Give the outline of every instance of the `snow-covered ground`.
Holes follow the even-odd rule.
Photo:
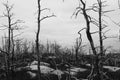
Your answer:
[[[72,67],[70,70],[74,72],[83,72],[87,70],[87,69],[84,68]]]
[[[78,71],[79,72],[83,72],[87,70],[87,69],[75,67],[72,67],[70,70],[70,74],[72,75],[76,75]],[[67,73],[69,73],[69,69],[66,70],[68,71],[64,71]]]
[[[55,70],[51,68],[43,65],[40,66],[41,72],[41,73],[46,74],[50,73]],[[37,65],[33,65],[29,66],[26,67],[28,67],[32,70],[38,70]]]
[[[119,70],[120,70],[120,67],[116,67],[110,66],[103,66],[103,68],[109,69],[111,71],[115,72]]]
[[[55,71],[51,72],[51,74],[60,75],[64,74],[64,72],[60,70],[56,69],[58,70],[53,70]]]
[[[103,68],[108,69],[111,71],[115,72],[119,70],[120,70],[120,67],[108,66],[103,66]],[[90,66],[90,64],[85,64],[88,66]]]
[[[40,62],[40,65],[50,66],[50,64],[45,62]],[[38,61],[34,61],[29,64],[30,65],[37,65],[38,63]]]

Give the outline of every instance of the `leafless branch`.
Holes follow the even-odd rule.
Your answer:
[[[7,3],[3,3],[4,7],[5,6],[7,14],[3,12],[3,17],[10,17],[13,18],[11,17],[15,14],[10,11],[13,9],[14,4],[10,5],[9,4],[7,0]]]
[[[46,16],[40,19],[40,21],[42,21],[48,18],[55,17],[57,16],[53,14],[49,16]]]
[[[96,26],[99,27],[99,21],[92,17],[91,18],[90,22]],[[106,24],[102,24],[102,29],[106,28],[107,27],[109,26]],[[103,21],[106,23],[104,20]]]
[[[75,15],[75,18],[77,18],[79,12],[81,12],[81,9],[80,9],[76,11],[72,14],[71,18],[72,17]]]
[[[94,3],[91,7],[90,5],[91,9],[90,7],[89,10],[93,10],[94,12],[98,12],[98,7],[96,2],[95,5]]]
[[[85,29],[87,28],[82,28],[82,29],[78,31],[78,34],[80,34],[80,32],[84,30]]]
[[[110,31],[112,29],[109,29],[105,31],[104,34]]]
[[[104,36],[102,40],[104,40],[110,38],[118,38],[115,36]]]
[[[118,23],[113,20],[112,19],[112,18],[106,15],[103,15],[108,18],[116,25],[120,27],[120,22],[118,22]]]
[[[11,11],[12,8],[13,10],[14,4],[10,5],[9,4],[7,0],[7,3],[3,3],[3,4],[6,8],[6,10]]]
[[[115,36],[106,36],[105,34],[110,31],[110,30],[111,29],[107,30],[104,32],[102,32],[103,36],[102,40],[104,40],[110,38],[118,38]]]
[[[78,46],[78,48],[80,48],[82,41],[82,36],[80,32],[78,32],[79,36],[79,40],[81,40],[77,43],[79,43]]]
[[[24,23],[24,21],[22,20],[17,19],[19,20],[17,20],[10,25],[13,26],[19,23]]]
[[[42,11],[41,12],[46,10],[50,11],[50,9],[48,8],[44,8],[40,10]]]
[[[96,32],[91,32],[91,34],[95,34],[100,32],[98,31],[94,31]]]
[[[108,10],[106,11],[102,11],[102,15],[103,14],[114,11],[116,10]]]
[[[7,55],[9,54],[5,51],[3,51],[0,47],[0,51],[3,53],[7,54]]]
[[[75,18],[77,18],[78,14],[79,13],[80,13],[82,9],[81,10],[80,4],[79,2],[79,6],[76,8],[71,17],[73,17],[75,14]]]
[[[98,27],[99,27],[99,26],[98,22],[94,21],[91,20],[91,23]]]

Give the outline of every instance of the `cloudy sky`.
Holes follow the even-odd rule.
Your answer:
[[[76,38],[80,36],[76,33],[82,28],[85,27],[85,23],[84,18],[82,15],[79,15],[78,18],[71,17],[75,9],[78,5],[78,0],[65,0],[65,2],[64,2],[61,0],[42,0],[42,8],[46,8],[46,7],[51,9],[51,11],[47,11],[43,12],[42,16],[49,15],[50,15],[53,13],[57,16],[49,19],[44,20],[41,24],[41,28],[40,39],[42,42],[46,42],[48,40],[52,41],[56,41],[60,44],[61,44],[65,46],[73,45],[75,41]],[[25,32],[20,36],[23,37],[26,39],[35,41],[35,35],[37,27],[37,22],[36,24],[37,18],[37,0],[9,0],[10,3],[15,5],[13,11],[15,14],[16,19],[20,19],[26,22],[24,23],[25,29],[20,32]],[[120,18],[120,11],[119,9],[117,0],[109,0],[109,1],[105,3],[108,5],[105,9],[108,10],[116,10],[112,12],[107,14],[109,16],[117,23],[120,21],[119,16]],[[107,24],[111,29],[112,30],[108,32],[108,35],[113,35],[117,36],[119,31],[119,27],[117,26],[113,23],[108,18],[104,18],[107,22]],[[119,39],[105,40],[106,45],[115,45],[119,43],[118,40]],[[4,8],[2,4],[4,2],[6,2],[6,0],[0,0],[0,15],[2,15]],[[91,6],[96,0],[86,0],[87,5]],[[86,36],[83,30],[82,35],[84,43],[88,43],[87,40]],[[4,36],[5,33],[6,35],[6,30],[4,31],[0,31],[0,37]],[[5,19],[0,19],[0,25],[5,24]],[[98,43],[97,35],[93,35],[93,37],[95,40],[96,44],[98,44],[97,41]],[[92,31],[96,30],[96,28],[92,28]],[[89,13],[93,16],[95,14],[91,13]]]

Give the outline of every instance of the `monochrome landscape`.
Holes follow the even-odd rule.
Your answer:
[[[0,80],[120,80],[120,0],[0,0]]]

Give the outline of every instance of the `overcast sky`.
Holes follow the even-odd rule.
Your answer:
[[[85,27],[85,23],[84,18],[82,15],[79,15],[78,18],[75,19],[74,17],[71,18],[72,15],[75,9],[78,5],[78,0],[65,0],[65,2],[64,2],[61,0],[42,0],[42,7],[45,8],[47,8],[46,7],[51,9],[51,11],[45,11],[42,16],[46,15],[50,15],[53,13],[57,16],[49,19],[44,20],[41,25],[40,39],[42,42],[46,42],[48,40],[52,41],[56,41],[60,44],[63,44],[64,46],[73,45],[75,41],[76,38],[80,36],[76,33],[82,28]],[[26,28],[20,32],[25,32],[20,36],[23,37],[29,40],[35,40],[35,34],[37,26],[36,22],[37,18],[37,0],[9,0],[10,3],[15,5],[14,6],[13,12],[15,13],[16,19],[20,19],[26,22],[24,24]],[[120,21],[119,16],[120,18],[120,11],[118,5],[117,0],[107,0],[105,1],[109,1],[105,3],[108,4],[108,7],[104,8],[107,10],[114,10],[112,9],[116,10],[112,12],[107,14],[109,16],[115,21],[118,23]],[[118,27],[114,24],[107,18],[104,19],[108,22],[107,23],[111,29],[110,33],[109,31],[108,34],[109,35],[118,35],[119,29],[119,27]],[[116,39],[111,39],[113,40],[108,40],[105,42],[107,46],[108,45],[111,44],[109,43],[116,45],[117,42],[118,44],[118,40]],[[1,16],[4,10],[4,6],[1,4],[7,0],[0,0],[0,14]],[[89,6],[97,0],[86,0],[86,2]],[[86,36],[83,30],[82,35],[83,33],[83,39],[84,43],[87,43],[87,39]],[[0,37],[5,36],[3,35],[7,32],[5,31],[0,31]],[[6,20],[0,19],[0,20],[0,25],[6,22],[4,21]],[[98,36],[94,35],[95,41],[98,42],[97,37]],[[94,27],[92,30],[96,30]],[[108,41],[112,41],[113,42],[108,42]],[[95,14],[91,14],[92,16]]]

